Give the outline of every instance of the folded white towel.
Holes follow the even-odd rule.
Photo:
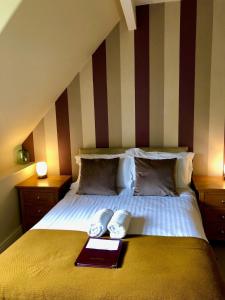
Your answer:
[[[107,230],[107,226],[109,222],[113,215],[113,211],[109,209],[105,209],[105,208],[96,212],[96,213],[92,218],[88,228],[87,232],[90,237],[99,237],[103,235]]]
[[[113,238],[121,238],[125,237],[126,234],[129,227],[130,222],[131,218],[131,214],[128,211],[124,210],[117,210],[114,214],[109,223],[107,227],[110,233],[110,237]]]

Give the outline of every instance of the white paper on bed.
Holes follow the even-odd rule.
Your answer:
[[[142,196],[133,196],[133,189],[123,189],[118,196],[83,195],[77,195],[72,190],[67,193],[65,197],[42,218],[32,229],[54,229],[69,230],[86,231],[87,225],[94,214],[99,210],[103,208],[108,208],[114,210],[124,209],[130,212],[132,217],[127,234],[134,234],[168,236],[188,236],[206,239],[202,224],[201,218],[194,193],[190,188],[177,190],[180,195],[176,197]]]

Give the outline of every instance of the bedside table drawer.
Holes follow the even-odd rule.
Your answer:
[[[205,193],[204,201],[205,205],[210,206],[225,208],[225,193]]]
[[[28,230],[38,222],[52,207],[56,205],[58,201],[63,198],[65,194],[69,189],[72,177],[67,175],[55,175],[49,176],[44,179],[38,179],[35,175],[16,185],[19,193],[19,197],[21,214],[21,219],[24,232]]]
[[[207,238],[211,240],[225,240],[225,223],[223,222],[218,222],[216,223],[209,223],[205,225],[205,230]]]
[[[23,201],[27,203],[40,203],[44,204],[46,202],[51,202],[55,200],[56,198],[55,193],[51,192],[49,192],[43,191],[45,192],[39,191],[32,191],[34,190],[26,191],[26,190],[21,192],[22,194]]]
[[[198,203],[201,211],[203,222],[204,227],[206,235],[209,240],[225,240],[225,182],[223,176],[206,176],[200,175],[198,176],[193,176],[192,180],[195,191],[198,199]]]
[[[220,209],[208,208],[204,208],[203,215],[203,219],[208,221],[209,223],[220,222],[224,222],[225,225],[225,209]]]
[[[24,216],[41,216],[41,217],[49,211],[54,205],[54,203],[50,204],[51,203],[47,203],[44,205],[35,205],[35,206],[27,204],[24,205]]]

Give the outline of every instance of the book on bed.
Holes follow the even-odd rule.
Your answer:
[[[118,268],[119,259],[122,247],[122,240],[113,239],[113,240],[101,238],[89,238],[88,240],[81,251],[75,262],[75,266],[82,267],[89,267],[110,268]]]

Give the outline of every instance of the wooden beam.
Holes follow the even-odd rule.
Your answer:
[[[136,29],[136,19],[135,6],[132,1],[133,0],[120,0],[121,5],[124,15],[128,29],[129,30],[131,31]]]
[[[134,5],[139,6],[139,5],[143,5],[154,4],[161,3],[165,2],[163,3],[170,2],[179,1],[180,3],[180,0],[134,0]]]

